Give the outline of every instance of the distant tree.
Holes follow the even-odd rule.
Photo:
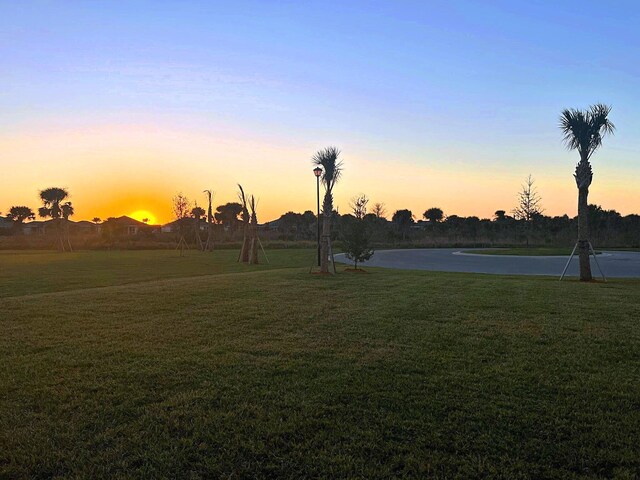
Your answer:
[[[392,217],[392,221],[402,236],[402,240],[405,240],[408,232],[411,226],[414,222],[413,215],[411,211],[407,209],[402,209],[394,212]]]
[[[149,218],[143,218],[142,221],[144,224],[148,224],[149,222]]]
[[[367,213],[367,205],[369,201],[366,195],[362,194],[353,198],[352,199],[350,204],[352,211],[352,213],[356,219],[361,220],[364,218]]]
[[[239,216],[242,212],[243,208],[241,204],[236,202],[231,202],[226,204],[218,206],[214,215],[214,217],[218,223],[222,224],[225,227],[232,231],[236,230],[239,223]]]
[[[72,251],[67,226],[68,217],[73,214],[73,208],[69,202],[61,203],[70,196],[66,189],[57,187],[50,187],[40,191],[39,195],[44,205],[38,209],[39,216],[43,218],[51,218],[54,222],[57,231],[59,250],[64,252],[68,249]]]
[[[372,212],[376,217],[380,219],[384,219],[386,216],[386,211],[384,203],[375,203],[372,208]]]
[[[504,210],[497,210],[494,214],[494,220],[497,221],[504,221],[506,218],[506,211]]]
[[[530,222],[535,218],[543,213],[544,209],[540,206],[542,200],[535,187],[535,181],[530,174],[526,179],[524,184],[521,186],[521,190],[518,194],[518,205],[513,209],[513,214],[516,219]]]
[[[331,219],[333,212],[333,190],[342,173],[342,163],[339,159],[340,151],[335,147],[330,147],[319,151],[312,157],[312,163],[323,169],[321,180],[325,188],[325,193],[323,203],[323,229],[321,239],[321,273],[329,273],[329,252],[331,232]]]
[[[201,219],[205,216],[206,212],[203,208],[199,207],[196,202],[195,207],[190,210],[190,215],[194,220],[193,225],[194,223],[194,231],[195,237],[199,247],[199,249],[204,251],[204,245],[200,236],[200,225]]]
[[[17,224],[22,224],[26,220],[35,220],[35,214],[32,209],[26,206],[12,206],[9,210],[7,217],[12,220]]]
[[[444,217],[444,213],[443,212],[440,208],[434,207],[430,208],[423,213],[423,217],[431,223],[435,223],[440,222],[442,221]]]
[[[92,220],[93,223],[97,225],[101,223],[101,219],[98,217],[94,217]]]
[[[578,190],[578,246],[581,281],[591,281],[592,277],[589,255],[589,231],[588,200],[589,188],[592,182],[593,174],[590,159],[593,154],[602,144],[603,137],[614,132],[615,127],[608,117],[611,111],[611,107],[603,104],[594,104],[586,111],[575,109],[565,109],[560,115],[560,128],[563,134],[566,147],[570,150],[578,150],[580,159],[576,166],[574,176]]]
[[[518,196],[518,204],[513,211],[514,218],[524,223],[525,229],[526,247],[530,245],[531,230],[535,219],[541,216],[544,210],[541,206],[541,198],[534,185],[535,182],[531,175],[529,175],[522,186]]]

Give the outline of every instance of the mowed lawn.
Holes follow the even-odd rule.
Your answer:
[[[533,278],[370,269],[368,274],[346,273],[327,277],[307,273],[315,251],[269,251],[271,265],[254,267],[235,264],[236,252],[190,253],[182,259],[174,252],[93,252],[64,255],[49,253],[0,253],[0,478],[379,478],[402,477],[457,478],[636,478],[640,472],[640,281],[622,280],[589,284],[546,278]]]

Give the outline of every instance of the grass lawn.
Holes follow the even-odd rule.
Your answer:
[[[0,478],[387,478],[391,477],[476,478],[636,478],[640,473],[640,280],[622,280],[585,284],[555,279],[368,269],[369,274],[308,275],[316,251],[270,251],[271,266],[250,267],[235,264],[236,252],[190,253],[183,259],[170,252],[97,252],[63,255],[44,253],[0,254]]]
[[[464,253],[468,253],[488,255],[503,255],[526,256],[568,256],[571,254],[573,247],[563,248],[565,247],[516,247],[514,248],[494,248],[464,251]],[[602,253],[600,251],[596,251],[597,255]]]

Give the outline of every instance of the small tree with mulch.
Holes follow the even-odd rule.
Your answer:
[[[358,270],[358,264],[370,259],[373,255],[374,251],[371,245],[371,232],[364,218],[366,216],[368,199],[365,195],[360,195],[352,200],[351,204],[353,217],[346,227],[343,237],[343,244],[346,258],[354,262],[354,270]]]

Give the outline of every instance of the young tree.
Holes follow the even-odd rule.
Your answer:
[[[92,220],[93,223],[97,225],[101,223],[101,219],[98,217],[94,217]]]
[[[404,209],[395,211],[392,217],[392,221],[402,236],[402,240],[405,240],[408,232],[411,226],[414,222],[413,215],[411,211],[407,209]]]
[[[331,228],[331,219],[333,212],[333,190],[342,173],[342,163],[339,159],[340,151],[335,147],[329,147],[317,152],[312,159],[313,164],[322,168],[323,170],[321,179],[325,189],[322,211],[323,215],[323,229],[321,239],[321,273],[329,273],[329,255]]]
[[[526,246],[528,247],[530,243],[530,235],[534,219],[542,214],[544,210],[541,206],[541,202],[542,200],[536,189],[534,184],[535,182],[531,175],[529,175],[521,187],[521,190],[518,194],[518,204],[513,211],[514,218],[523,222],[524,222],[526,230]]]
[[[173,212],[176,219],[176,224],[178,228],[179,237],[176,249],[180,248],[180,256],[184,256],[184,247],[188,247],[184,235],[184,223],[189,214],[190,208],[190,202],[187,197],[180,193],[172,198],[173,206]]]
[[[369,201],[365,194],[352,198],[351,204],[353,216],[347,225],[345,233],[343,235],[343,244],[346,257],[354,262],[354,269],[358,269],[358,264],[371,258],[374,252],[371,246],[371,234],[368,223],[364,221],[367,211],[367,205]]]
[[[577,150],[580,158],[576,166],[574,176],[578,190],[578,249],[581,281],[591,281],[592,277],[589,255],[589,246],[588,195],[593,176],[590,159],[593,154],[602,144],[603,137],[614,132],[615,127],[608,117],[612,107],[602,104],[594,104],[588,110],[566,109],[560,115],[560,128],[563,134],[566,147],[570,150]]]
[[[436,223],[441,222],[444,218],[444,214],[443,212],[440,208],[434,207],[427,209],[423,214],[423,217],[431,223]]]
[[[72,249],[68,235],[68,229],[63,228],[62,222],[67,223],[69,216],[73,214],[73,208],[69,202],[61,203],[70,196],[66,189],[57,187],[50,187],[40,191],[39,195],[44,205],[38,209],[39,216],[43,218],[49,217],[53,220],[57,231],[58,237],[59,250],[64,252],[68,249],[72,252]]]

